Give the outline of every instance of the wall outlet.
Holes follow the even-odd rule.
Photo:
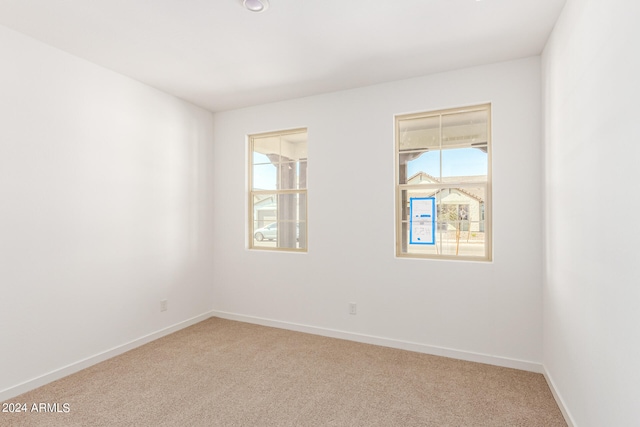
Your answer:
[[[161,300],[160,303],[160,312],[167,311],[168,307],[168,300]]]
[[[357,313],[357,304],[355,303],[349,303],[349,314],[354,315],[358,314]]]

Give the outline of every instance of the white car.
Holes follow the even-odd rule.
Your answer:
[[[277,223],[274,222],[264,227],[260,228],[255,231],[254,236],[255,240],[259,241],[268,240],[277,240]],[[296,224],[296,239],[300,238],[299,237],[299,224]]]

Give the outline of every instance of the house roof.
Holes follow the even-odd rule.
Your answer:
[[[478,182],[478,178],[483,176],[460,176],[442,177],[441,180],[427,173],[421,171],[414,174],[406,180],[409,183],[420,183],[424,182],[431,183],[469,183]],[[479,201],[484,201],[484,195],[481,189],[477,189],[474,187],[466,187],[464,188],[454,187],[456,191],[462,193]]]

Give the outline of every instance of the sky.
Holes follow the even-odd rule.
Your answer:
[[[461,148],[463,149],[444,150],[442,156],[442,176],[464,176],[487,175],[487,154],[476,148]],[[437,178],[440,176],[440,151],[431,151],[423,154],[418,158],[409,162],[407,166],[407,176],[409,177],[419,172],[424,172]]]
[[[464,176],[487,175],[487,154],[476,148],[464,148],[447,150],[442,152],[442,176]],[[276,190],[276,168],[270,163],[266,155],[254,153],[254,163],[264,163],[264,165],[254,166],[253,177],[256,189],[271,190]],[[425,153],[418,158],[409,162],[407,169],[407,176],[409,177],[419,172],[424,172],[437,178],[440,176],[440,151],[431,151]]]

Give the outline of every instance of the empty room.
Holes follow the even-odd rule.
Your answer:
[[[325,0],[316,2],[289,0],[0,0],[0,426],[122,425],[209,426],[522,426],[631,427],[640,425],[640,237],[638,188],[640,120],[640,4],[624,0]]]

